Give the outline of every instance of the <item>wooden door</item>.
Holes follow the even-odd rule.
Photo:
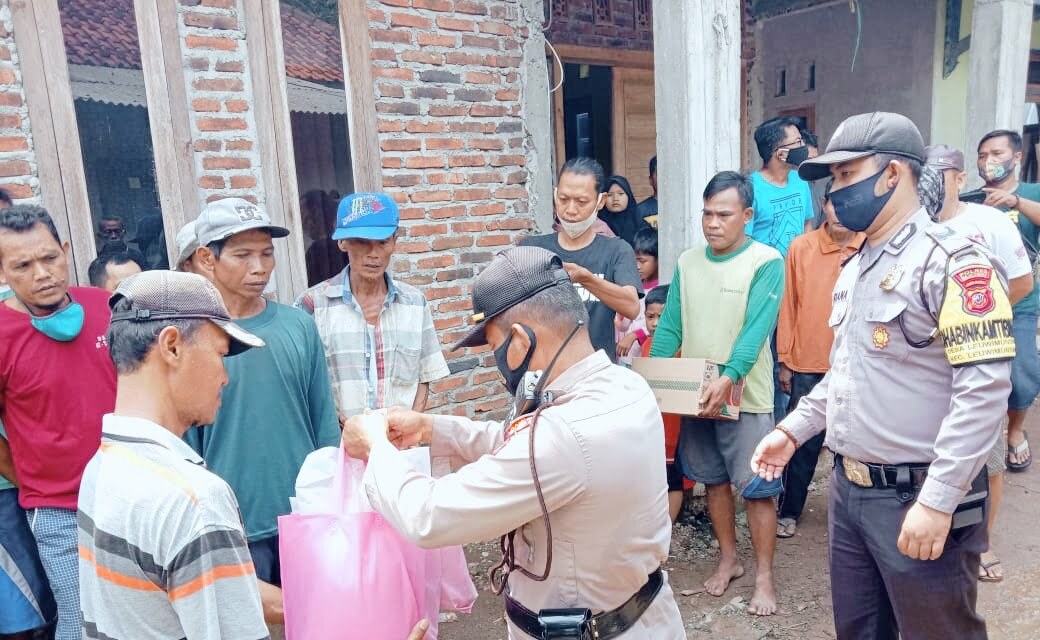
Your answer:
[[[649,160],[656,155],[656,123],[654,73],[652,69],[613,67],[613,172],[626,177],[630,182],[637,200],[641,201],[654,194],[649,182],[648,168]]]

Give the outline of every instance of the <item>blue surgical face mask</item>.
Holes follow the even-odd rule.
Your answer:
[[[839,222],[848,229],[856,232],[865,231],[869,228],[894,193],[894,187],[880,196],[874,194],[874,189],[879,179],[888,167],[886,166],[878,172],[867,178],[856,183],[830,193],[830,199]]]
[[[85,316],[83,306],[72,300],[69,305],[47,316],[31,316],[31,323],[33,327],[50,338],[60,342],[68,342],[76,338],[82,330]]]

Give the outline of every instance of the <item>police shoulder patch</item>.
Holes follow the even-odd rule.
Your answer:
[[[983,259],[957,260],[948,260],[944,297],[938,320],[938,326],[949,362],[954,367],[1015,358],[1015,348],[1012,326],[1012,308],[994,267]]]
[[[975,245],[967,238],[957,234],[952,230],[944,225],[934,224],[929,227],[925,232],[940,249],[948,255],[955,255],[965,251],[974,249]]]

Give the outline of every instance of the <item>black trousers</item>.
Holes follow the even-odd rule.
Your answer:
[[[784,469],[782,477],[782,490],[778,497],[778,518],[786,518],[799,519],[804,509],[808,493],[808,487],[812,480],[825,438],[825,433],[820,433],[801,445],[796,451],[792,458]],[[825,374],[793,372],[788,412],[793,411],[802,397],[808,394],[823,378]]]
[[[981,523],[950,531],[942,557],[933,561],[912,560],[898,552],[897,541],[905,514],[913,503],[902,504],[897,497],[895,488],[881,489],[858,487],[849,481],[839,466],[832,474],[829,501],[829,538],[831,585],[837,640],[850,640],[983,640],[987,638],[985,622],[976,611],[979,561],[980,554],[987,546],[986,517]]]

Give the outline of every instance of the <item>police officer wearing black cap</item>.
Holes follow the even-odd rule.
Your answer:
[[[985,639],[985,623],[976,611],[979,556],[986,547],[987,490],[985,464],[998,432],[1010,389],[1010,361],[1015,355],[1010,308],[1003,278],[979,246],[930,219],[918,200],[916,188],[925,156],[923,139],[912,121],[898,114],[878,112],[853,116],[840,124],[823,155],[802,163],[798,171],[804,179],[834,178],[830,197],[839,221],[853,231],[866,231],[867,241],[844,267],[835,286],[830,324],[835,331],[830,373],[759,445],[751,466],[767,480],[778,476],[798,446],[826,428],[826,445],[836,454],[829,498],[830,571],[837,638],[844,639]]]
[[[343,439],[350,456],[369,460],[364,484],[372,505],[406,537],[424,547],[455,545],[501,537],[504,558],[490,575],[495,593],[504,592],[510,638],[571,638],[679,640],[686,637],[678,608],[661,566],[668,554],[671,528],[667,510],[667,485],[661,460],[663,425],[654,395],[641,376],[611,363],[607,353],[594,350],[587,330],[588,314],[559,257],[538,247],[516,247],[499,254],[474,283],[474,327],[455,348],[490,344],[508,389],[516,394],[515,419],[505,422],[480,422],[461,417],[424,415],[403,408],[389,411],[386,422],[365,415],[350,419],[345,426]],[[441,460],[449,459],[458,470],[438,479],[417,475],[397,450],[429,442],[435,470]]]

